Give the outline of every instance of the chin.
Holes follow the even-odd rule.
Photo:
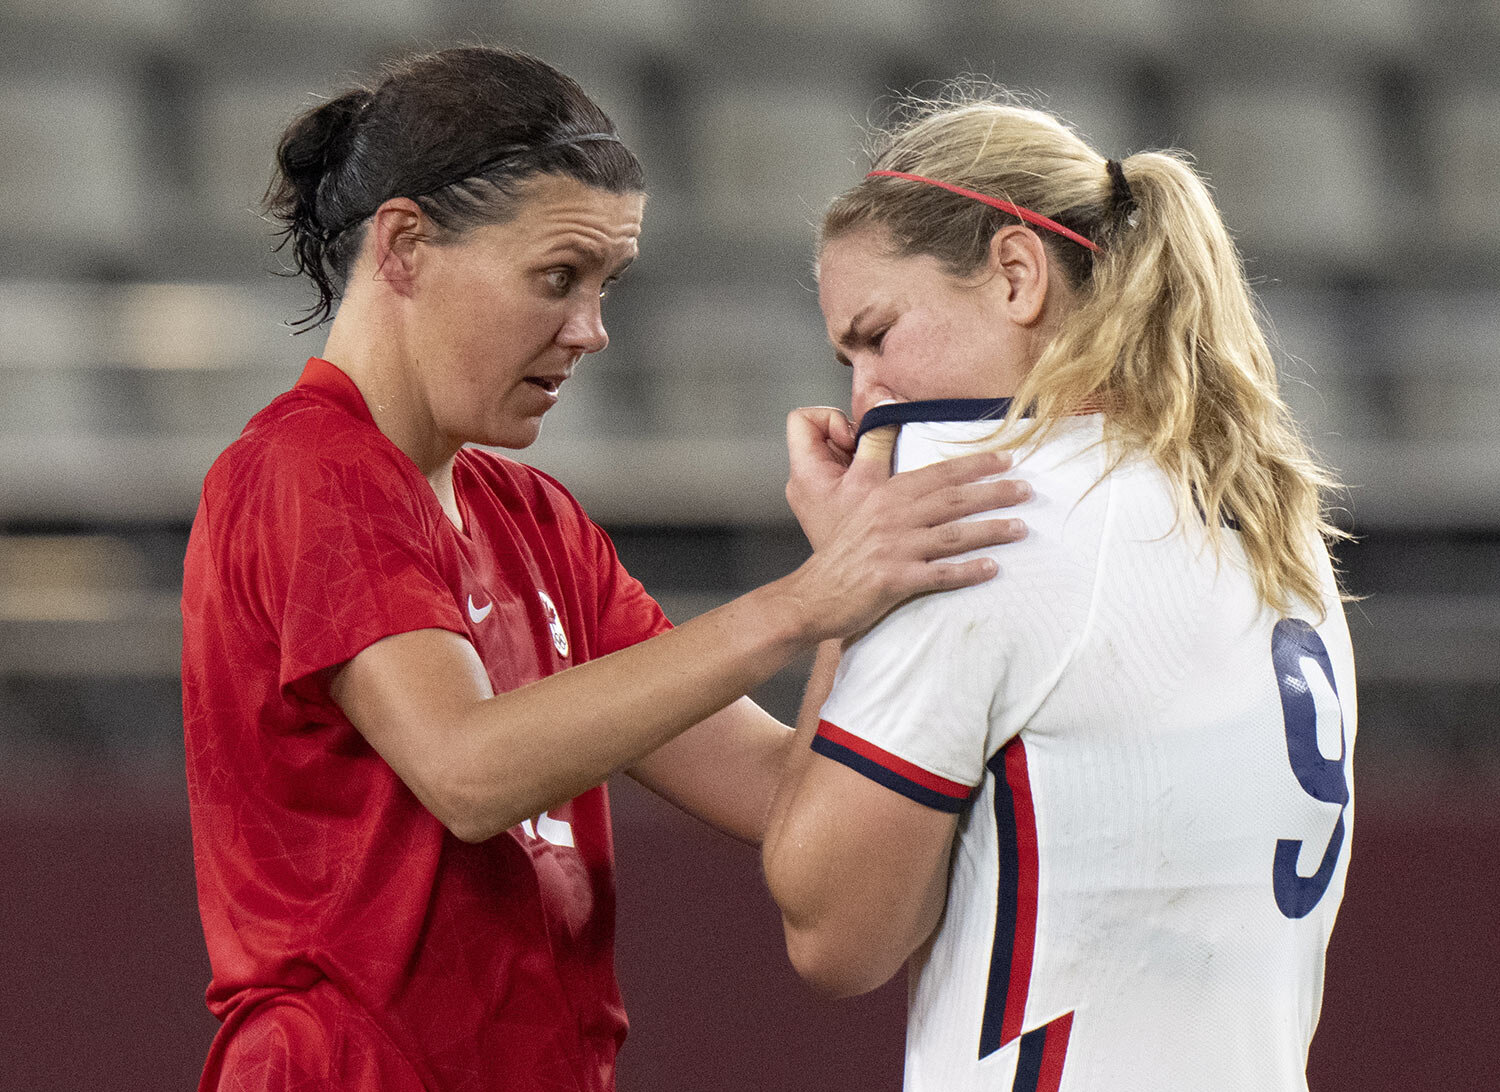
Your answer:
[[[541,420],[538,418],[496,429],[477,442],[488,446],[514,450],[521,450],[529,447],[537,441],[541,432]]]

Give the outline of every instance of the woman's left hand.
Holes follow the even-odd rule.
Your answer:
[[[787,500],[814,550],[820,547],[858,501],[844,481],[856,448],[856,428],[840,410],[830,407],[812,407],[794,410],[787,419],[787,439],[791,470],[786,489]]]

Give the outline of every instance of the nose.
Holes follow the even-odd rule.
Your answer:
[[[873,369],[862,366],[861,361],[854,359],[853,368],[851,399],[851,408],[853,419],[857,425],[868,410],[880,402],[894,398],[893,392],[873,374]]]
[[[559,342],[584,354],[599,352],[607,346],[609,337],[604,325],[600,300],[595,298],[573,310],[559,333]]]

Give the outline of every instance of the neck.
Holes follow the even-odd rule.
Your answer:
[[[408,347],[401,324],[384,315],[372,313],[356,299],[345,300],[333,323],[322,355],[346,373],[359,389],[379,429],[430,478],[444,477],[462,443],[442,434],[435,421],[419,373],[419,363]]]
[[[408,347],[401,324],[390,316],[374,312],[357,297],[345,300],[333,322],[322,356],[340,368],[354,382],[380,431],[416,465],[432,486],[446,513],[456,524],[460,523],[453,492],[452,475],[453,459],[463,443],[444,435],[436,425],[419,372],[419,363]]]

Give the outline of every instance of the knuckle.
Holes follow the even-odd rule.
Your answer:
[[[934,564],[936,587],[946,590],[962,586],[964,582],[962,578],[962,566],[954,563],[941,562]]]

